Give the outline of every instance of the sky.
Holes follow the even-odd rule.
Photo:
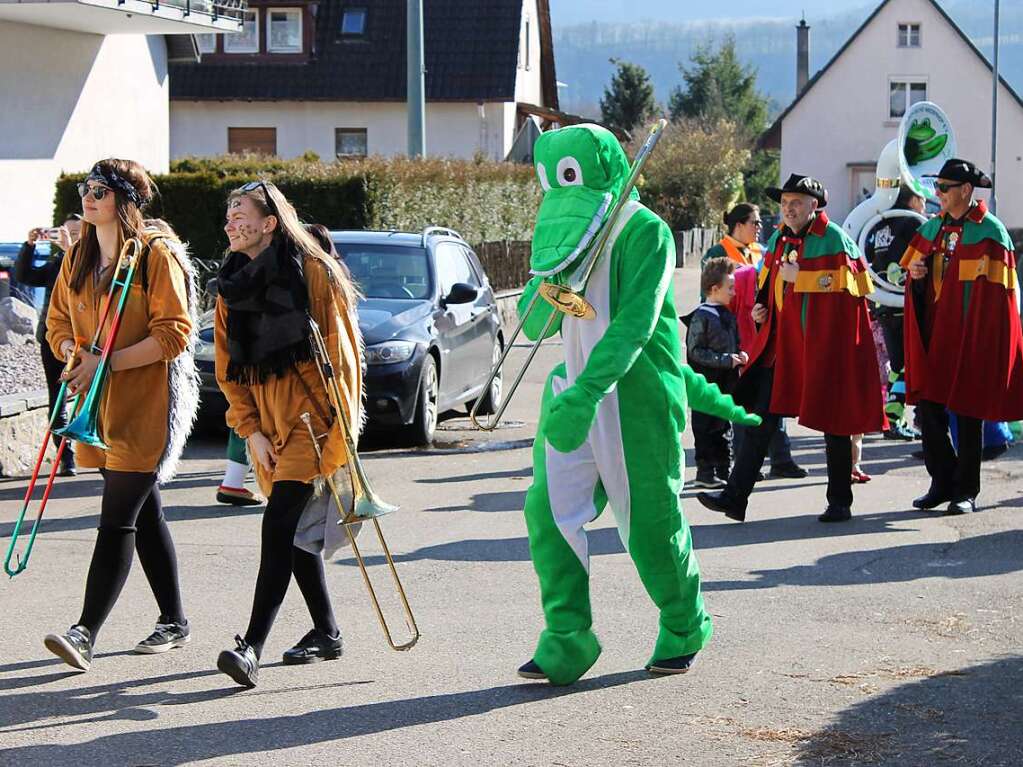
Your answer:
[[[659,21],[666,20],[681,22],[713,19],[770,18],[790,18],[800,16],[804,9],[809,9],[812,15],[819,15],[823,9],[819,0],[815,3],[803,0],[731,0],[716,3],[703,0],[551,0],[552,24],[556,26],[585,23],[590,21],[613,22]],[[873,0],[826,0],[826,7],[829,14],[876,4]]]

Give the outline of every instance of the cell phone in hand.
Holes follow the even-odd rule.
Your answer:
[[[56,242],[60,241],[60,228],[51,228],[47,230],[47,238],[51,241]]]

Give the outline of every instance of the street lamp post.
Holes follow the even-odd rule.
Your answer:
[[[425,73],[423,37],[423,0],[407,0],[407,137],[409,157],[422,157],[425,153]]]
[[[997,207],[996,184],[997,134],[999,76],[999,0],[994,0],[993,70],[992,103],[992,129],[990,174],[992,185],[990,201],[990,209],[992,214],[996,214]]]

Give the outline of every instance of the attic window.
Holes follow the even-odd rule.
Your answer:
[[[352,7],[344,9],[341,24],[341,36],[361,36],[365,34],[367,11],[366,7]]]
[[[900,23],[898,26],[898,32],[897,45],[901,48],[917,48],[921,47],[921,38],[920,31],[922,26],[918,23]]]

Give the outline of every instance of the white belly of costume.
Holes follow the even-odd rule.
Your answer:
[[[549,496],[554,517],[559,529],[584,566],[588,569],[588,547],[583,526],[594,519],[598,512],[592,499],[598,480],[603,486],[614,514],[623,545],[629,549],[630,500],[617,389],[612,389],[600,403],[594,423],[584,444],[572,453],[562,453],[546,444],[546,462]],[[595,309],[596,317],[591,320],[581,320],[568,316],[563,319],[561,332],[568,378],[554,377],[552,383],[554,395],[559,394],[572,384],[585,367],[593,348],[606,333],[610,320],[610,282],[612,262],[611,253],[618,236],[631,217],[640,207],[638,203],[629,201],[625,206],[586,287],[585,296]]]

